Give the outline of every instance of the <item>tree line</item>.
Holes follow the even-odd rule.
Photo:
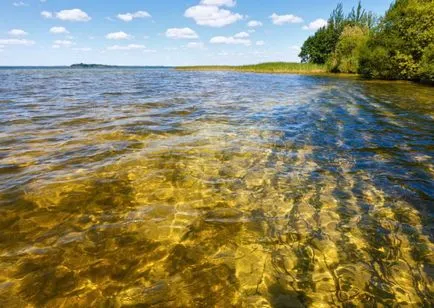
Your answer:
[[[434,83],[434,0],[396,0],[390,7],[383,17],[378,17],[371,12],[364,9],[360,3],[347,14],[345,14],[341,2],[332,12],[326,26],[321,28],[304,42],[299,55],[302,61],[306,63],[325,64],[329,72],[346,73],[358,73],[367,78],[395,80],[400,79],[405,80],[424,81]]]

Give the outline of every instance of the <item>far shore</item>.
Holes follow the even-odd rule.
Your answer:
[[[315,75],[323,75],[341,77],[349,77],[356,78],[361,77],[357,74],[344,74],[340,73],[338,74],[329,72],[324,65],[319,65],[307,63],[276,62],[271,63],[265,63],[250,65],[231,66],[227,65],[217,65],[195,66],[178,66],[174,69],[181,71],[228,71],[252,73],[275,74],[292,74]]]
[[[262,73],[287,74],[326,74],[328,73],[325,66],[321,65],[306,63],[275,62],[271,63],[265,63],[250,65],[231,66],[227,65],[186,66],[181,66],[175,67],[176,70],[189,71],[235,71],[239,72]]]

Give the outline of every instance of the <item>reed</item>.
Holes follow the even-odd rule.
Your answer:
[[[307,63],[276,62],[271,62],[269,63],[264,63],[251,65],[231,66],[182,66],[176,67],[177,70],[198,71],[237,71],[244,72],[267,73],[323,73],[327,72],[326,67],[322,65]]]

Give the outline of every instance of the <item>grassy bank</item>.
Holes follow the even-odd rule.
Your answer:
[[[267,73],[290,73],[309,74],[313,74],[324,73],[327,71],[325,66],[316,64],[306,63],[299,63],[277,62],[271,63],[264,63],[252,65],[232,66],[184,66],[176,67],[177,70],[202,71],[237,71],[244,72]]]

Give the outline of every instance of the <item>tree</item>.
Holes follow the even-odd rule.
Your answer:
[[[363,9],[360,1],[357,8],[353,8],[351,12],[346,16],[345,16],[342,3],[339,3],[335,9],[332,12],[328,20],[327,26],[320,28],[314,35],[309,37],[302,46],[299,56],[302,62],[308,62],[318,64],[325,64],[334,52],[339,41],[341,35],[345,27],[349,25],[354,26],[358,26],[369,29],[375,25],[376,21],[374,14]]]
[[[359,72],[365,76],[372,78],[417,80],[430,75],[425,71],[430,69],[430,63],[425,63],[431,59],[430,50],[429,46],[434,43],[434,0],[397,0],[390,8],[369,40],[366,47],[362,49],[360,57],[360,67]]]
[[[420,80],[425,82],[429,82],[434,84],[434,43],[431,43],[425,50],[422,57],[419,67],[419,71],[418,72]]]
[[[362,49],[366,44],[369,38],[369,29],[358,25],[349,25],[344,28],[341,34],[335,49],[328,61],[328,67],[331,72],[352,73],[357,73],[359,68],[359,61],[360,53]]]

